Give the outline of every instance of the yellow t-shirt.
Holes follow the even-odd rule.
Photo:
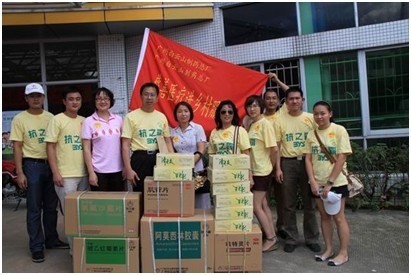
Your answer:
[[[27,111],[23,111],[15,116],[11,123],[11,127],[10,140],[22,142],[22,146],[23,158],[47,159],[46,146],[45,140],[47,127],[50,121],[53,117],[53,114],[43,110],[42,114],[36,115],[31,114]]]
[[[251,150],[250,154],[251,168],[252,172],[254,176],[265,176],[269,175],[272,171],[273,167],[270,156],[271,151],[271,147],[277,147],[275,136],[274,128],[271,122],[266,119],[267,118],[263,118],[258,121],[251,124],[248,135],[250,140]]]
[[[57,165],[60,173],[63,178],[76,177],[82,177],[87,175],[87,172],[83,156],[83,148],[81,138],[81,130],[84,117],[78,116],[75,118],[71,118],[63,113],[61,113],[53,117],[49,124],[47,129],[46,142],[56,143]]]
[[[208,150],[209,154],[234,154],[234,137],[235,127],[233,125],[226,129],[213,129],[210,135],[210,139],[209,146]],[[243,127],[239,126],[238,137],[237,150],[237,154],[241,154],[241,151],[246,150],[251,148],[250,143],[247,131]]]
[[[278,118],[275,124],[275,131],[277,142],[281,142],[281,156],[288,158],[302,156],[304,152],[305,142],[309,131],[313,129],[316,125],[314,121],[312,113],[303,112],[300,116],[292,116],[284,112]]]
[[[156,110],[149,113],[145,112],[139,108],[127,114],[124,120],[124,124],[123,128],[122,137],[131,139],[131,151],[142,150],[158,150],[158,146],[156,137],[159,136],[170,137],[170,133],[167,119],[164,114]]]
[[[352,152],[348,133],[344,127],[332,122],[329,128],[322,130],[317,129],[317,132],[322,142],[331,154],[336,158],[338,154],[351,154]],[[307,137],[305,151],[305,153],[311,153],[311,158],[314,172],[314,176],[318,183],[325,185],[334,166],[328,159],[325,154],[321,152],[319,143],[315,135],[314,131],[310,131]],[[334,187],[342,186],[348,183],[342,171],[334,182]],[[346,169],[346,162],[343,169]]]

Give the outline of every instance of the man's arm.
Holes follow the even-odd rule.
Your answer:
[[[268,73],[270,79],[271,79],[279,85],[282,91],[283,89],[284,93],[286,91],[289,89],[289,86],[282,82],[275,73]]]
[[[121,139],[122,143],[122,155],[123,163],[126,175],[126,180],[134,185],[136,185],[136,180],[140,180],[136,172],[132,169],[131,164],[130,153],[131,143],[131,139],[122,137]]]
[[[14,161],[16,169],[16,173],[17,175],[16,181],[19,187],[23,190],[27,188],[27,180],[25,175],[23,171],[23,163],[22,165],[23,157],[23,149],[22,151],[23,143],[20,141],[13,141],[13,145],[14,149],[13,148],[14,156]]]
[[[167,146],[167,148],[169,153],[173,153],[174,151],[174,150],[171,139],[170,137],[164,137],[165,142]]]
[[[91,143],[90,139],[82,139],[83,149],[83,155],[86,166],[88,171],[89,177],[89,181],[90,185],[97,186],[98,186],[98,179],[93,167],[92,160],[91,147]]]
[[[56,148],[57,144],[55,143],[47,142],[46,144],[47,152],[47,156],[51,171],[52,171],[54,184],[60,187],[63,187],[64,185],[63,179],[59,171],[57,164],[57,157]]]

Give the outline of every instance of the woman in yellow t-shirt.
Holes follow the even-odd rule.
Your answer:
[[[346,178],[341,171],[346,168],[346,159],[348,155],[352,153],[349,137],[345,128],[332,122],[333,113],[330,104],[324,101],[320,101],[314,104],[313,111],[314,119],[318,126],[318,129],[310,131],[307,137],[305,150],[306,156],[305,158],[306,168],[312,193],[315,198],[316,204],[320,214],[322,232],[325,244],[325,251],[319,255],[315,255],[315,260],[319,262],[328,261],[328,266],[340,266],[348,261],[349,227],[344,212],[346,199],[349,195]],[[333,243],[333,220],[336,225],[340,243],[340,248],[338,253],[334,258]],[[321,140],[327,150],[337,162],[331,163],[324,152],[321,149],[319,140]],[[314,131],[318,134],[317,138]]]
[[[277,158],[277,147],[273,124],[264,117],[263,113],[265,105],[263,100],[260,96],[252,95],[247,98],[245,104],[245,109],[247,114],[250,118],[251,122],[248,133],[251,147],[250,152],[250,157],[252,176],[254,184],[252,188],[253,196],[253,210],[261,226],[266,238],[262,246],[262,252],[268,252],[278,249],[278,243],[274,228],[274,224],[271,210],[268,203],[267,197],[267,193],[272,182],[272,174]]]

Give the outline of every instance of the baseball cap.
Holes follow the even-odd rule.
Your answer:
[[[331,191],[330,190],[326,199],[322,197],[320,198],[322,198],[325,210],[329,215],[335,215],[340,211],[341,205],[341,194],[337,194]]]
[[[27,85],[26,86],[25,91],[25,95],[28,95],[34,93],[39,93],[44,95],[44,91],[41,85],[37,83],[31,83]]]

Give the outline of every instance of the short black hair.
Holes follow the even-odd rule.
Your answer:
[[[80,93],[81,96],[82,94],[82,93],[78,88],[77,86],[71,85],[69,86],[67,86],[63,88],[62,97],[64,99],[66,99],[67,95],[67,94],[72,93]]]
[[[155,89],[157,96],[159,95],[159,89],[158,85],[154,84],[156,83],[150,82],[146,82],[148,83],[145,83],[141,86],[140,91],[140,96],[141,96],[144,90],[144,89],[149,88],[150,88],[150,87]]]
[[[190,118],[189,121],[192,121],[194,117],[194,113],[191,105],[188,103],[184,101],[182,101],[178,103],[177,104],[174,108],[173,112],[175,121],[179,121],[177,119],[177,110],[180,106],[184,106],[188,109],[190,114]]]
[[[287,99],[289,94],[292,92],[299,92],[302,98],[303,96],[303,91],[298,87],[293,87],[289,88],[288,90],[286,90],[285,94],[285,98]]]
[[[266,93],[269,92],[274,92],[279,98],[279,94],[277,90],[273,88],[267,88],[269,89],[265,89],[267,90],[263,93],[262,98],[265,99]]]
[[[99,87],[101,88],[97,88],[93,93],[92,97],[94,100],[94,107],[96,110],[95,100],[99,94],[100,95],[102,93],[106,94],[109,97],[110,101],[110,108],[114,106],[115,101],[113,92],[109,90],[110,89],[103,87]]]

